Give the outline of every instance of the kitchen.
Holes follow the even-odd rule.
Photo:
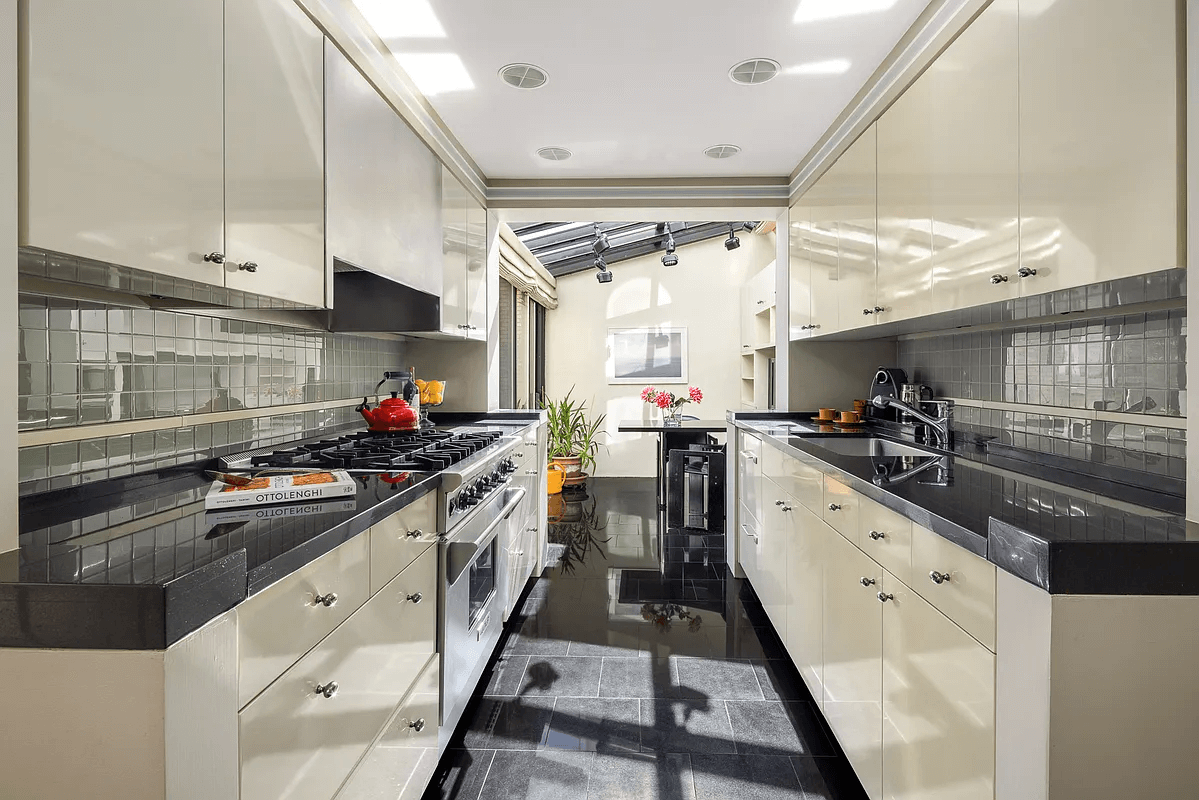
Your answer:
[[[1196,499],[1187,482],[1186,270],[1190,233],[1188,2],[1111,0],[821,0],[648,10],[629,3],[572,9],[572,17],[426,0],[288,0],[79,3],[19,1],[4,18],[3,106],[5,288],[19,332],[4,352],[17,369],[5,508],[14,523],[0,532],[0,670],[17,688],[4,714],[4,797],[237,797],[748,796],[1061,798],[1195,794],[1188,665],[1199,651],[1193,627]],[[673,393],[703,387],[702,415],[718,426],[727,496],[702,533],[660,521],[652,436],[620,430],[629,421],[660,429],[662,416],[603,370],[617,329],[683,330],[685,375],[658,382]],[[539,406],[573,393],[601,423],[581,526],[565,516],[583,504],[549,492],[552,416]],[[348,471],[353,495],[283,506],[207,509],[211,476]],[[567,571],[558,539],[568,527],[585,554]],[[569,266],[543,240],[562,235],[580,242]]]

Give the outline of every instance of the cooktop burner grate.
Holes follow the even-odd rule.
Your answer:
[[[456,434],[443,431],[414,431],[410,432],[359,432],[333,439],[315,442],[251,457],[251,465],[265,467],[310,467],[334,469],[413,470],[445,469],[495,442],[501,434],[492,430]]]

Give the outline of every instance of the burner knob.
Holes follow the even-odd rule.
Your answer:
[[[473,491],[464,491],[460,497],[460,503],[463,508],[468,508],[473,506],[480,502]]]
[[[450,515],[454,514],[458,509],[458,502],[456,498],[453,498],[449,500],[447,508],[447,514]]]

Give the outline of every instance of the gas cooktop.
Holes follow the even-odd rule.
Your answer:
[[[255,467],[317,468],[380,471],[436,471],[445,469],[496,442],[502,434],[495,431],[450,432],[433,430],[406,432],[357,432],[333,439],[303,443],[291,448],[251,456],[250,464]]]

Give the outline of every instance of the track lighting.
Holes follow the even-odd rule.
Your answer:
[[[593,250],[597,255],[601,254],[610,248],[610,243],[606,234],[600,230],[597,222],[594,227],[596,238],[593,244]]]
[[[676,244],[668,224],[665,227],[667,235],[665,254],[663,255],[661,260],[663,265],[668,267],[677,265],[679,260],[676,252]]]
[[[739,238],[735,234],[735,226],[731,222],[729,225],[729,235],[724,244],[726,250],[731,251],[738,248],[740,244]]]
[[[596,278],[599,283],[603,284],[612,282],[613,274],[611,271],[605,270],[597,273]]]
[[[593,262],[593,266],[598,270],[602,271],[606,271],[607,267],[607,263],[602,256],[596,258]]]

